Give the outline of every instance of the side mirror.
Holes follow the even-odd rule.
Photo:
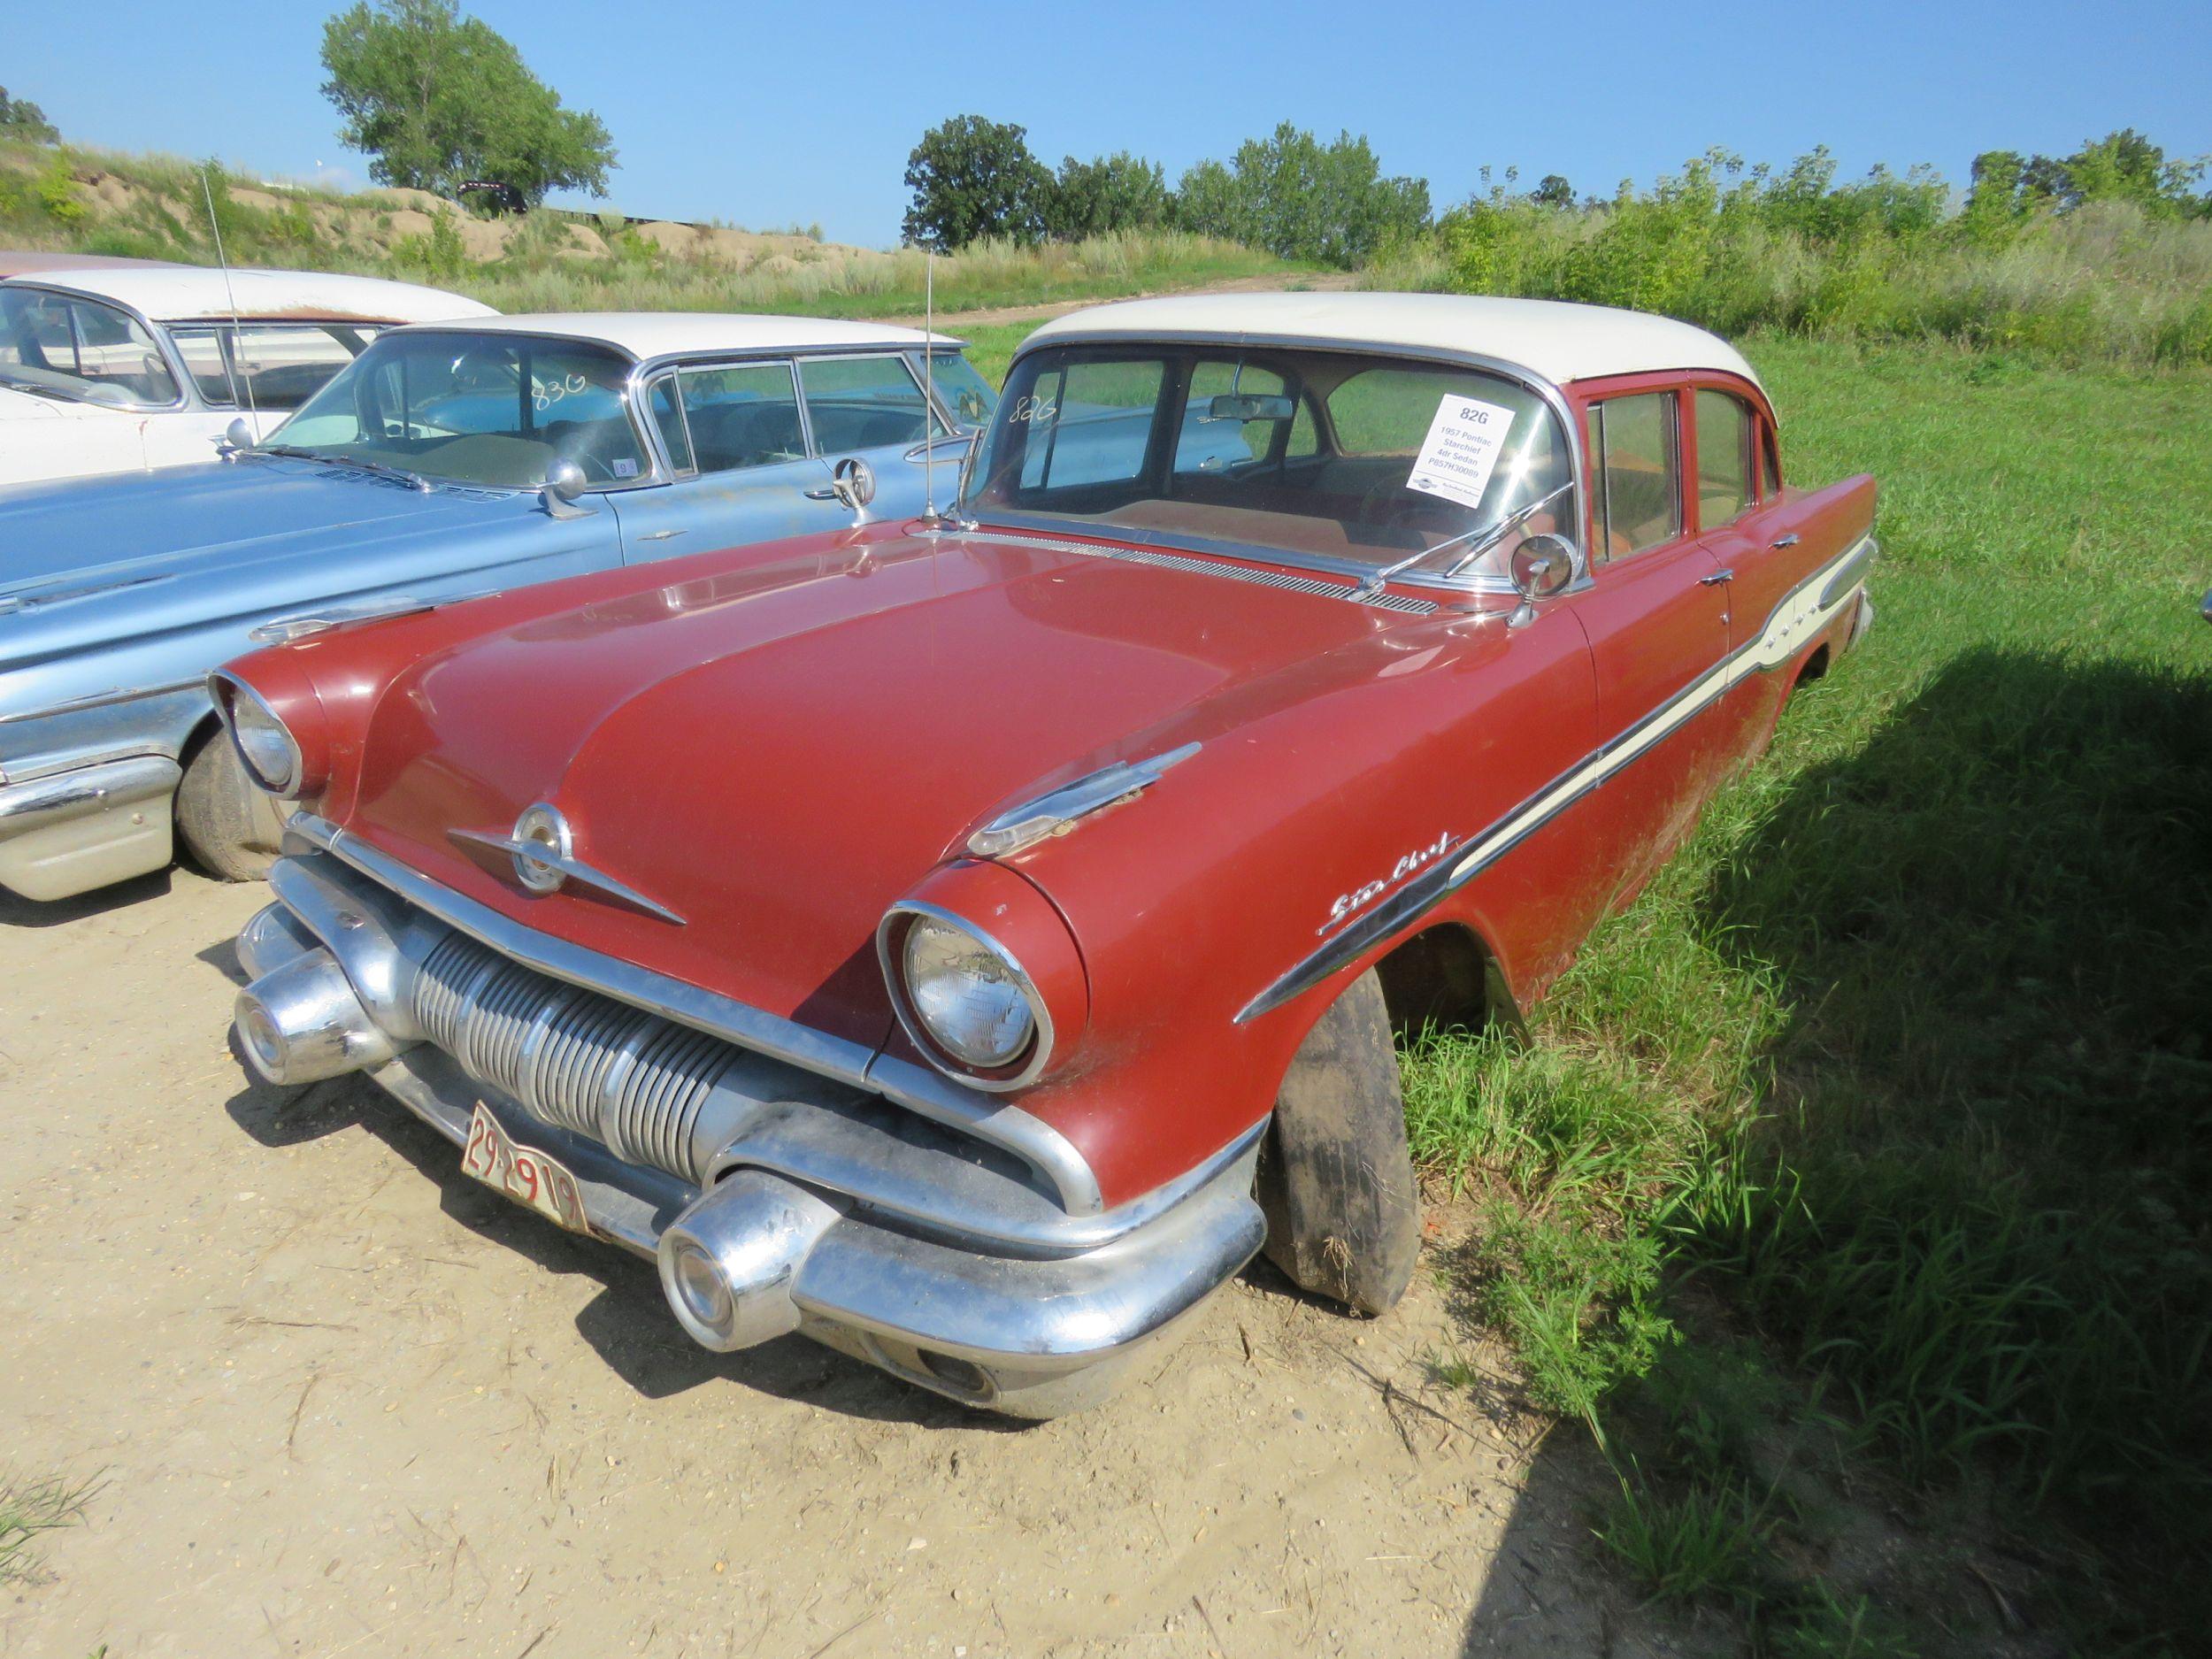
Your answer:
[[[232,451],[253,449],[256,442],[255,435],[247,420],[241,416],[229,423],[224,436],[224,442]]]
[[[1579,581],[1586,572],[1586,557],[1571,538],[1555,533],[1540,533],[1525,537],[1509,556],[1509,572],[1522,602],[1508,618],[1509,627],[1524,627],[1535,619],[1535,600],[1555,596]]]
[[[872,467],[864,460],[857,457],[848,457],[837,462],[833,469],[832,488],[838,500],[856,514],[863,513],[876,495],[876,480]]]
[[[588,481],[580,466],[572,459],[563,458],[554,461],[541,491],[541,502],[549,517],[565,519],[588,516],[590,510],[579,507],[575,503],[585,490]]]

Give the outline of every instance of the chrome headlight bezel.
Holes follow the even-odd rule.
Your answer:
[[[1029,973],[1009,949],[971,920],[941,906],[910,899],[891,906],[876,930],[879,959],[895,1015],[913,1046],[940,1071],[963,1084],[995,1093],[1023,1088],[1042,1072],[1053,1055],[1054,1029],[1050,1013]],[[1028,1042],[1000,1066],[978,1066],[962,1059],[934,1033],[912,997],[905,971],[907,939],[913,926],[923,919],[958,931],[998,961],[1029,1010],[1030,1028]]]
[[[250,780],[265,792],[281,800],[299,799],[305,777],[304,757],[296,737],[260,694],[242,680],[223,675],[217,701],[225,730]],[[258,762],[245,728],[250,724],[257,738],[278,740],[274,756],[265,755]],[[272,777],[262,763],[272,758],[281,760],[281,774]]]

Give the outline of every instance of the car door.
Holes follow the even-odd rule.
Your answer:
[[[849,458],[865,463],[874,475],[877,494],[867,515],[880,521],[918,516],[925,507],[926,485],[933,481],[941,506],[956,487],[961,445],[935,444],[934,480],[925,480],[925,465],[933,441],[953,435],[927,409],[921,385],[902,353],[886,352],[801,357],[797,367],[815,454],[833,468]]]
[[[1586,415],[1591,490],[1591,582],[1568,601],[1587,636],[1594,668],[1599,748],[1593,763],[1601,793],[1609,860],[1632,888],[1677,841],[1717,780],[1727,757],[1712,707],[1724,674],[1730,643],[1730,594],[1717,559],[1689,530],[1683,492],[1682,388],[1631,390],[1592,403]]]
[[[630,564],[850,527],[856,516],[832,491],[830,466],[810,451],[793,362],[779,358],[688,364],[653,378],[646,387],[646,410],[667,457],[672,479],[663,485],[608,495],[621,524],[625,560]]]
[[[1844,527],[1781,489],[1771,423],[1747,398],[1719,387],[1701,387],[1694,396],[1694,493],[1701,539],[1729,574],[1736,655],[1730,696],[1732,714],[1749,728],[1747,743],[1762,740],[1789,687],[1790,670],[1816,631],[1816,616],[1790,598],[1822,565],[1846,549]]]

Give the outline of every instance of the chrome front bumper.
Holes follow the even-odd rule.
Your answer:
[[[177,761],[166,756],[142,753],[0,785],[0,885],[28,900],[47,901],[65,897],[165,867],[173,856],[173,798],[182,776]]]
[[[240,1042],[257,1071],[280,1083],[362,1070],[449,1140],[463,1145],[480,1102],[516,1143],[542,1150],[575,1175],[594,1234],[657,1261],[670,1308],[690,1335],[718,1350],[747,1347],[793,1330],[947,1396],[1018,1415],[1050,1417],[1113,1393],[1147,1348],[1257,1252],[1265,1226],[1250,1189],[1262,1124],[1185,1178],[1118,1209],[1072,1214],[1052,1182],[1008,1151],[840,1079],[815,1072],[513,959],[326,851],[297,848],[271,872],[279,901],[250,920],[237,943],[250,983],[238,998]]]

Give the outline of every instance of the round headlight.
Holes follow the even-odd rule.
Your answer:
[[[281,798],[290,798],[298,793],[303,771],[300,749],[284,723],[247,687],[236,683],[228,703],[228,724],[240,756],[251,779],[265,790]]]
[[[992,944],[949,920],[921,914],[908,926],[901,952],[901,965],[908,1002],[928,1036],[950,1056],[966,1065],[992,1071],[1008,1066],[1019,1059],[1035,1038],[1037,1023],[1028,984],[1018,967]]]

